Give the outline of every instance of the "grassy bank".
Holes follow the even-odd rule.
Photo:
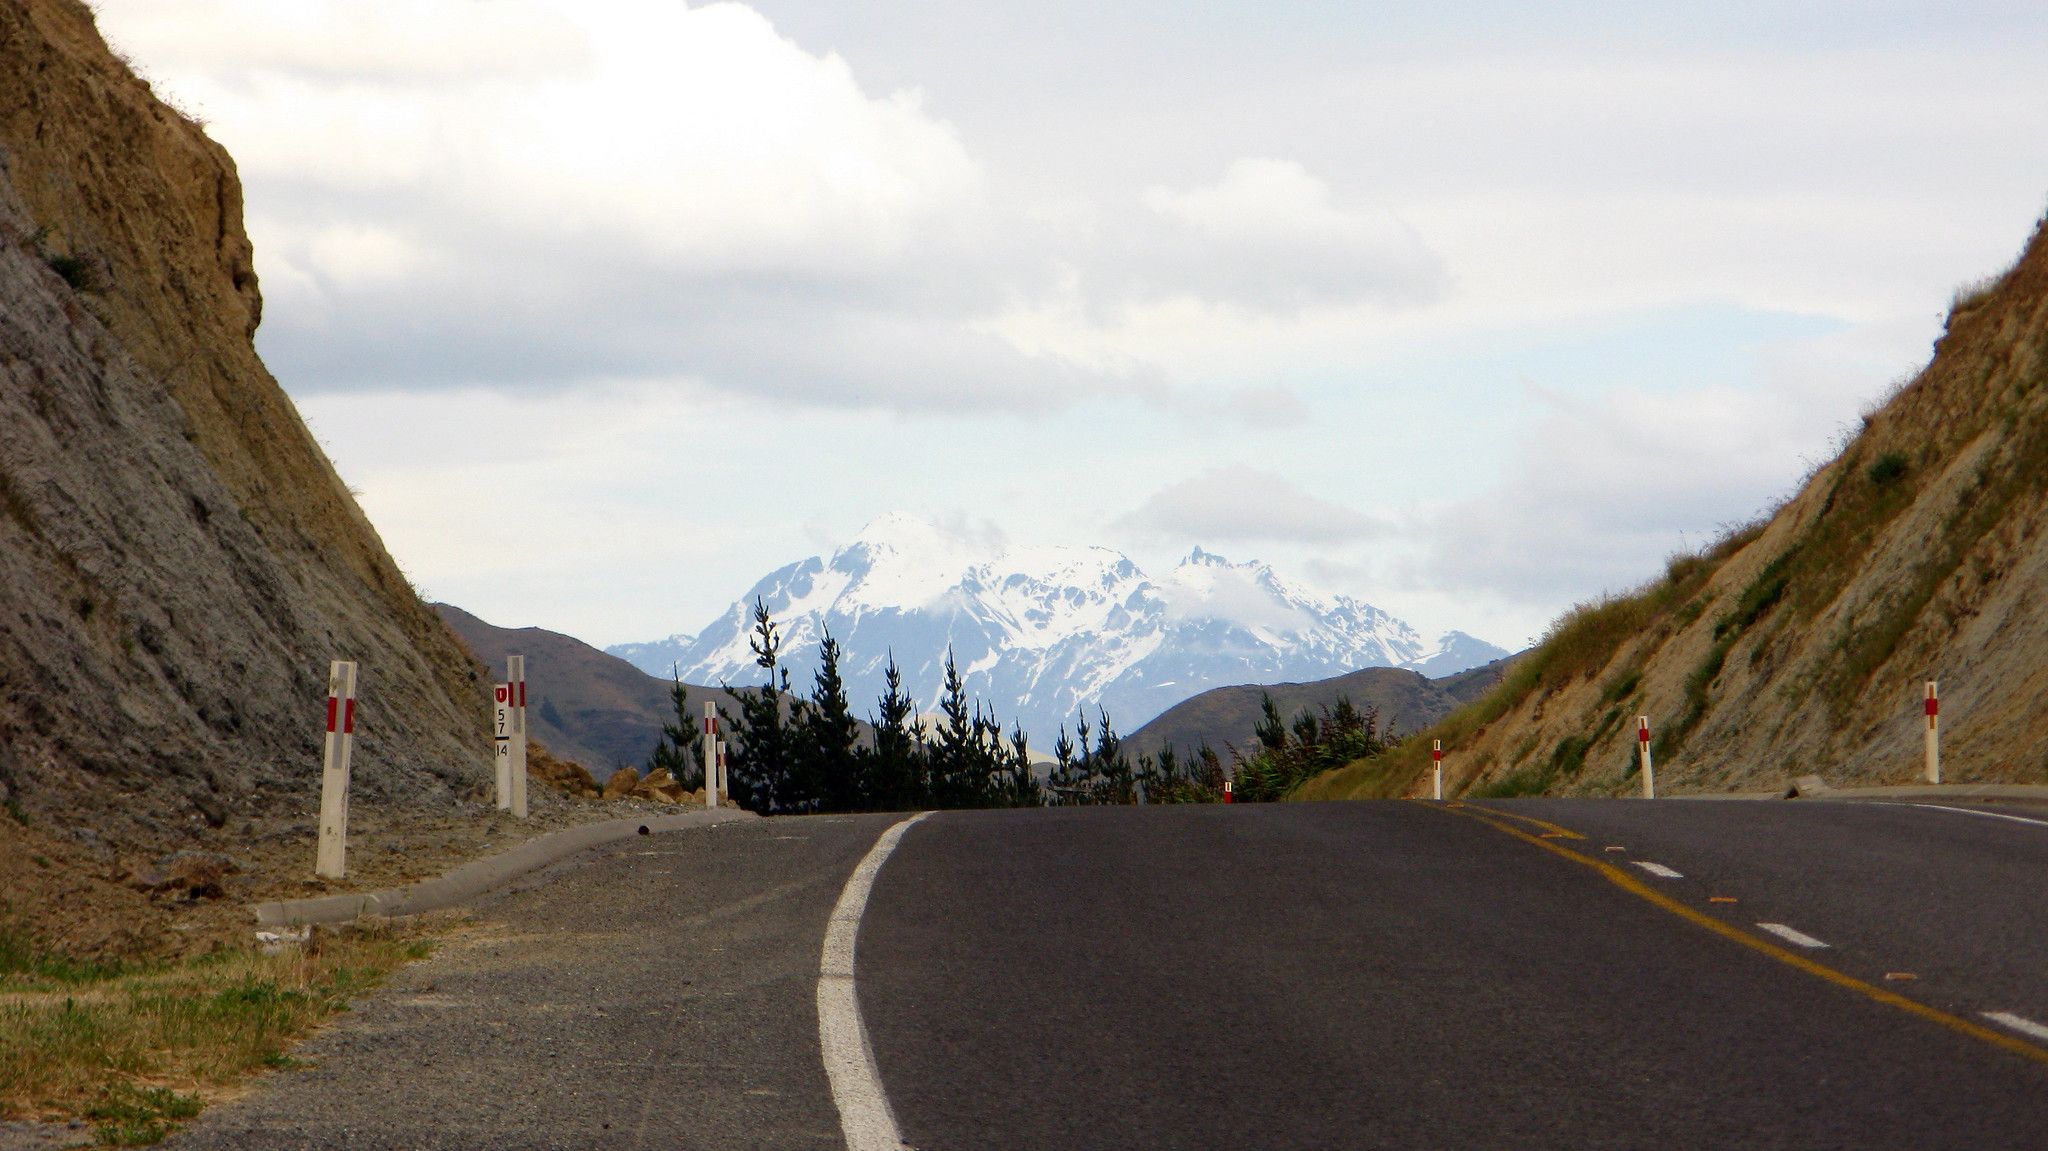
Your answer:
[[[171,964],[136,964],[80,961],[42,949],[28,935],[0,924],[0,1118],[56,1120],[84,1117],[105,1146],[151,1145],[256,1072],[292,1066],[291,1045],[399,967],[428,953],[430,945],[416,930],[368,927],[318,933],[306,944],[267,955],[255,950],[224,951]]]

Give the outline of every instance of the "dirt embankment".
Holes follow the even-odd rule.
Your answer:
[[[2048,782],[2048,234],[2038,229],[2013,269],[1960,294],[1930,365],[1865,421],[1855,439],[1766,522],[1740,530],[1699,556],[1682,556],[1639,594],[1580,608],[1563,619],[1495,694],[1423,734],[1444,737],[1456,790],[1612,794],[1636,789],[1636,716],[1650,717],[1659,785],[1666,790],[1717,791],[1768,788],[1813,771],[1835,784],[1911,783],[1920,771],[1923,681],[1941,682],[1944,776],[1974,782]],[[1311,782],[1304,798],[1413,793],[1423,785],[1427,740],[1373,763],[1356,765]]]
[[[224,900],[308,892],[328,660],[358,660],[362,678],[350,886],[377,886],[425,875],[525,830],[488,810],[489,736],[478,667],[437,616],[420,602],[253,347],[261,304],[233,161],[196,126],[163,103],[106,46],[79,0],[14,0],[0,6],[0,905],[0,928],[76,951],[179,948]],[[541,825],[583,817],[570,800],[541,796]],[[212,867],[215,879],[190,883],[176,876]]]

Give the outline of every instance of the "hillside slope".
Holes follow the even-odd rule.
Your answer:
[[[355,766],[357,810],[446,808],[490,778],[486,711],[472,699],[477,672],[458,640],[421,604],[252,346],[261,308],[232,160],[194,125],[161,103],[107,48],[79,0],[15,0],[0,6],[0,698],[0,797],[15,814],[7,834],[29,826],[111,874],[168,847],[234,848],[268,832],[303,837],[310,860],[328,660],[360,661],[362,706]],[[9,890],[10,914],[37,916],[35,892]]]
[[[1676,557],[1664,577],[1635,595],[1582,607],[1567,615],[1495,694],[1441,723],[1451,777],[1460,789],[1615,794],[1635,787],[1635,716],[1650,716],[1660,786],[1668,790],[1711,791],[1778,786],[1789,776],[1816,771],[1833,783],[1910,782],[1920,771],[1923,681],[1941,681],[1945,775],[1953,781],[2048,780],[2048,512],[2048,235],[2038,229],[2017,262],[2004,276],[1960,294],[1930,365],[1871,416],[1851,442],[1766,522],[1735,532],[1701,555]],[[1328,774],[1302,788],[1304,799],[1404,793],[1418,786],[1425,744]]]
[[[512,629],[495,626],[451,604],[434,604],[434,609],[497,677],[502,676],[507,655],[526,656],[530,732],[557,757],[581,763],[600,781],[620,766],[643,770],[659,739],[663,722],[672,720],[671,682],[651,676],[624,660],[563,634],[536,627]],[[715,702],[734,715],[740,710],[729,694],[718,688],[686,684],[692,716],[699,715],[704,702]],[[484,698],[488,689],[480,684],[478,699]]]
[[[1409,733],[1436,722],[1498,681],[1506,661],[1497,661],[1435,681],[1405,668],[1368,668],[1314,682],[1231,686],[1212,689],[1173,706],[1124,738],[1124,746],[1133,754],[1155,754],[1169,743],[1184,754],[1206,743],[1221,754],[1230,743],[1247,752],[1255,746],[1254,725],[1260,720],[1263,696],[1270,694],[1283,717],[1292,720],[1301,710],[1333,707],[1344,697],[1359,708],[1376,708],[1383,729]]]

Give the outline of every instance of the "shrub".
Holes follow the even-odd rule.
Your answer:
[[[1871,483],[1881,488],[1891,485],[1903,477],[1908,470],[1909,464],[1907,457],[1903,453],[1895,452],[1888,452],[1881,455],[1866,471]]]

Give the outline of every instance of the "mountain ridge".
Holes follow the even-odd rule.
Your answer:
[[[756,597],[772,611],[782,630],[793,679],[802,680],[822,633],[828,628],[846,652],[842,668],[858,706],[879,692],[881,671],[893,652],[920,707],[931,708],[939,695],[946,651],[951,650],[970,691],[1022,726],[1042,749],[1084,706],[1092,723],[1101,707],[1119,727],[1135,728],[1170,706],[1211,687],[1254,681],[1309,680],[1368,666],[1476,664],[1506,653],[1457,632],[1428,646],[1412,627],[1369,603],[1310,590],[1257,561],[1235,563],[1197,546],[1165,577],[1153,579],[1122,553],[1098,546],[1009,547],[995,554],[910,515],[889,512],[829,556],[812,556],[777,568],[697,634],[606,649],[655,675],[679,670],[685,679],[748,686],[761,675],[747,644]]]
[[[1367,668],[1319,681],[1225,686],[1211,689],[1172,706],[1125,737],[1124,746],[1134,755],[1154,755],[1170,744],[1183,756],[1205,744],[1227,759],[1230,746],[1249,755],[1257,743],[1252,729],[1260,719],[1263,699],[1270,695],[1283,718],[1291,722],[1301,711],[1333,708],[1344,698],[1362,710],[1370,708],[1376,713],[1381,732],[1403,735],[1418,731],[1458,709],[1496,684],[1514,657],[1510,657],[1434,679],[1408,668]]]

